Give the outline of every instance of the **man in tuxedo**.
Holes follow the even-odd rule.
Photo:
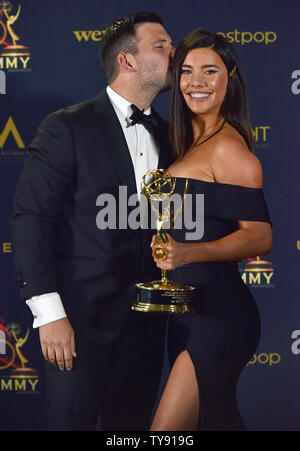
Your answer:
[[[141,192],[142,177],[149,169],[168,166],[170,158],[167,136],[167,125],[151,107],[152,100],[161,92],[169,88],[171,83],[171,63],[174,51],[173,43],[157,14],[142,12],[118,19],[106,30],[101,49],[101,57],[109,85],[94,99],[56,111],[45,118],[28,150],[15,195],[12,228],[15,262],[21,295],[32,311],[34,318],[33,328],[39,328],[42,352],[46,360],[48,430],[95,430],[99,415],[103,430],[138,430],[149,429],[151,414],[159,385],[163,359],[165,316],[131,311],[131,305],[135,299],[135,283],[152,277],[148,264],[150,250],[150,238],[140,229],[134,230],[123,225],[118,227],[120,217],[116,218],[117,228],[99,229],[96,219],[99,209],[97,201],[102,193],[115,196],[118,213],[122,202],[119,198],[119,186],[126,187],[127,198]],[[128,215],[133,207],[128,206]]]

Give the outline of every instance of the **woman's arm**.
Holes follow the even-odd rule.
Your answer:
[[[169,242],[163,245],[167,252],[168,257],[164,260],[154,259],[157,266],[162,269],[169,270],[176,268],[181,263],[186,263],[216,261],[224,261],[228,260],[233,261],[239,261],[243,259],[269,253],[271,251],[273,242],[271,227],[269,223],[253,221],[239,221],[240,229],[218,240],[208,242],[192,243],[182,243],[176,242],[173,238],[168,235]],[[153,247],[157,247],[154,236],[152,243]]]

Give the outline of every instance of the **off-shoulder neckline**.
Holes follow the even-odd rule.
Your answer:
[[[227,183],[215,182],[211,182],[199,179],[197,179],[189,177],[185,177],[171,176],[175,179],[184,180],[189,180],[197,182],[202,183],[209,185],[217,185],[233,187],[238,188],[253,190],[262,190],[262,188],[258,188],[248,187],[240,185],[231,184]]]

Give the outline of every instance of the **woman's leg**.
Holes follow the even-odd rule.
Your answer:
[[[151,429],[153,431],[182,431],[186,430],[191,431],[197,429],[200,405],[199,400],[199,392],[197,379],[194,366],[188,351],[184,350],[178,356],[172,368],[164,391],[158,407],[155,414]]]

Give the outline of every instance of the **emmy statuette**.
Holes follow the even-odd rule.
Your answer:
[[[132,306],[132,310],[143,312],[191,313],[193,310],[192,304],[195,287],[180,284],[168,279],[166,270],[161,270],[161,279],[149,282],[141,283],[136,284],[137,292],[137,299]],[[170,206],[165,208],[161,214],[159,209],[155,209],[153,205],[153,200],[161,202],[170,199],[175,189],[176,180],[162,169],[155,169],[149,171],[144,175],[143,179],[145,194],[150,202],[151,207],[157,216],[156,227],[156,243],[161,244],[169,242],[164,226],[167,222],[171,228],[179,211],[177,211],[175,217],[174,216]],[[158,246],[152,251],[152,255],[157,259],[164,259],[168,257],[166,251],[162,246]],[[145,181],[149,177],[151,178],[150,182]],[[182,202],[180,210],[182,209],[183,201]]]

